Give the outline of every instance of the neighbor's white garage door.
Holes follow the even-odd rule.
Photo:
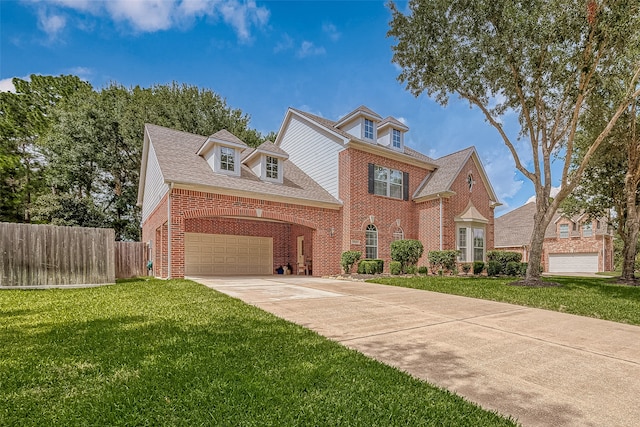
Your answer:
[[[268,275],[273,274],[273,239],[269,237],[262,237],[185,233],[185,275]]]
[[[598,253],[573,253],[571,254],[549,254],[549,272],[554,273],[579,272],[598,272]]]

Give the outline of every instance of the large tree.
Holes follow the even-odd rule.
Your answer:
[[[228,106],[225,100],[211,90],[173,83],[169,85],[156,85],[150,88],[126,88],[115,83],[99,91],[79,91],[58,104],[51,112],[53,123],[42,145],[47,164],[45,179],[48,191],[34,202],[34,219],[43,222],[65,225],[97,226],[115,228],[117,239],[128,240],[139,240],[140,211],[136,205],[144,124],[151,123],[203,135],[210,135],[224,128],[235,134],[252,146],[258,145],[263,139],[259,132],[249,128],[249,116]]]
[[[491,125],[496,129],[513,156],[517,170],[533,183],[536,194],[536,206],[526,281],[532,283],[539,279],[544,233],[559,205],[580,181],[584,170],[593,154],[631,102],[639,96],[640,60],[635,49],[640,43],[640,12],[637,0],[540,0],[518,1],[470,0],[411,0],[406,16],[391,2],[392,18],[388,35],[396,38],[393,61],[403,68],[399,78],[416,97],[425,92],[445,106],[451,94],[458,95],[480,110]],[[605,127],[591,142],[574,170],[570,170],[576,133],[588,100],[600,85],[612,86],[623,83],[623,90],[610,92],[623,95],[609,101],[614,107]],[[520,137],[529,139],[531,164],[525,164],[512,138],[504,129],[505,115],[508,111],[516,111],[521,128]],[[559,157],[562,162],[560,176],[552,176],[552,162]],[[554,199],[549,196],[554,182],[562,187]],[[619,75],[626,76],[621,83]]]

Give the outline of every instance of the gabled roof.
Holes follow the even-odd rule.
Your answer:
[[[464,166],[470,158],[474,159],[481,174],[481,178],[489,194],[490,198],[494,204],[498,204],[498,199],[485,173],[474,146],[459,151],[436,159],[437,169],[427,177],[425,181],[417,190],[413,197],[414,199],[427,199],[431,197],[435,197],[439,194],[442,196],[453,195],[452,185],[461,172]]]
[[[223,129],[210,136],[202,143],[201,147],[196,151],[199,156],[207,153],[213,145],[218,144],[237,148],[242,149],[248,148],[247,144],[225,129]]]
[[[494,230],[495,247],[516,247],[529,246],[533,229],[533,219],[536,212],[536,202],[530,202],[495,219]],[[556,212],[545,231],[545,238],[552,238],[556,237],[556,230],[557,222],[564,218],[568,219],[572,222],[576,222],[559,212]],[[598,235],[607,234],[607,228],[606,226],[599,230],[594,230],[594,233]],[[570,229],[570,237],[580,237],[580,230],[574,231]],[[580,217],[575,215],[574,219]],[[604,217],[599,220],[604,220]]]
[[[145,129],[145,142],[153,145],[165,183],[173,183],[181,186],[202,188],[202,191],[220,192],[275,200],[285,199],[291,201],[295,200],[303,204],[337,207],[341,206],[341,202],[336,199],[290,161],[283,162],[284,181],[281,185],[263,181],[257,176],[246,165],[241,165],[241,176],[232,176],[214,172],[204,158],[197,154],[207,137],[202,136],[154,125],[146,124]],[[141,182],[146,178],[141,175]]]
[[[378,121],[382,120],[382,117],[367,107],[363,105],[350,112],[337,121],[334,126],[338,127],[348,122],[358,115],[362,115],[371,119]]]
[[[391,155],[403,154],[414,160],[426,163],[431,167],[435,167],[439,165],[435,160],[417,151],[405,146],[403,152],[369,141],[365,141],[350,134],[336,127],[336,122],[327,119],[316,115],[293,108],[289,108],[289,111],[278,134],[280,136],[283,132],[283,127],[286,122],[290,112],[292,112],[305,118],[342,139],[344,145],[345,145],[352,141],[374,147],[384,150]]]
[[[378,124],[377,129],[381,129],[387,126],[392,126],[400,130],[404,131],[408,131],[409,129],[406,125],[393,117],[389,116],[388,116]]]
[[[242,153],[242,161],[249,161],[253,157],[260,154],[264,154],[269,155],[282,159],[288,159],[289,155],[282,149],[269,141],[266,141],[255,149],[251,148],[246,150]]]

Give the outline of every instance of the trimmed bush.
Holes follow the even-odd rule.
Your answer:
[[[473,264],[473,273],[474,275],[478,275],[481,274],[485,267],[485,263],[481,261],[475,261]]]
[[[510,262],[515,262],[520,263],[522,259],[522,254],[516,252],[508,251],[494,250],[487,252],[487,259],[489,262],[496,261],[500,263],[501,267],[501,272],[506,273],[507,269],[507,264]]]
[[[461,267],[463,272],[466,274],[468,274],[470,272],[471,268],[471,264],[469,263],[463,263]]]
[[[445,270],[452,271],[455,267],[456,263],[456,259],[458,255],[459,251],[455,250],[445,250],[441,251],[429,251],[428,258],[432,272],[433,273],[440,270]]]
[[[508,262],[504,271],[508,276],[515,276],[519,275],[520,272],[521,262],[511,261],[509,262]]]
[[[422,243],[418,240],[408,239],[398,240],[391,243],[391,260],[400,262],[402,267],[402,272],[407,272],[407,268],[411,266],[415,266],[422,255],[424,250]]]
[[[393,275],[397,275],[401,274],[402,270],[402,267],[400,262],[398,261],[391,261],[390,264],[390,273]]]
[[[358,271],[357,269],[358,274],[377,274],[382,273],[384,264],[383,260],[377,259],[366,259],[361,261],[358,265]]]
[[[417,267],[414,265],[410,265],[405,268],[405,272],[406,274],[415,275],[417,271]]]
[[[521,262],[520,265],[520,274],[521,276],[525,276],[526,275],[526,271],[528,266],[528,263],[526,262]]]
[[[490,276],[496,276],[502,273],[502,266],[500,262],[498,261],[492,260],[494,261],[489,261],[487,264],[487,274]]]
[[[428,273],[428,267],[424,266],[420,266],[419,268],[418,266],[418,273],[422,275],[427,275]]]
[[[344,251],[341,256],[341,265],[345,273],[345,274],[349,274],[354,264],[360,260],[361,256],[361,251]]]

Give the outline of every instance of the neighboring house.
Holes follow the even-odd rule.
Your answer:
[[[420,239],[426,250],[420,264],[425,266],[428,250],[461,249],[461,261],[484,260],[493,243],[494,208],[499,204],[474,147],[436,159],[432,159],[404,145],[408,126],[391,117],[385,119],[364,106],[334,122],[293,108],[287,111],[275,143],[267,142],[252,149],[225,129],[207,137],[146,124],[138,199],[142,209],[143,240],[152,242],[155,277],[178,277],[200,275],[272,274],[284,266],[291,266],[294,273],[309,273],[320,276],[340,273],[340,254],[347,250],[360,250],[365,258],[381,258],[388,272],[391,242],[400,239]]]
[[[587,215],[580,215],[572,217],[565,216],[561,213],[556,213],[546,230],[545,235],[542,258],[544,271],[552,273],[581,272],[600,272],[613,270],[613,236],[606,217],[595,220],[589,219]],[[495,220],[495,248],[501,250],[515,251],[523,254],[523,261],[527,262],[529,258],[529,248],[533,227],[533,217],[536,211],[536,205],[534,201],[503,215]]]

